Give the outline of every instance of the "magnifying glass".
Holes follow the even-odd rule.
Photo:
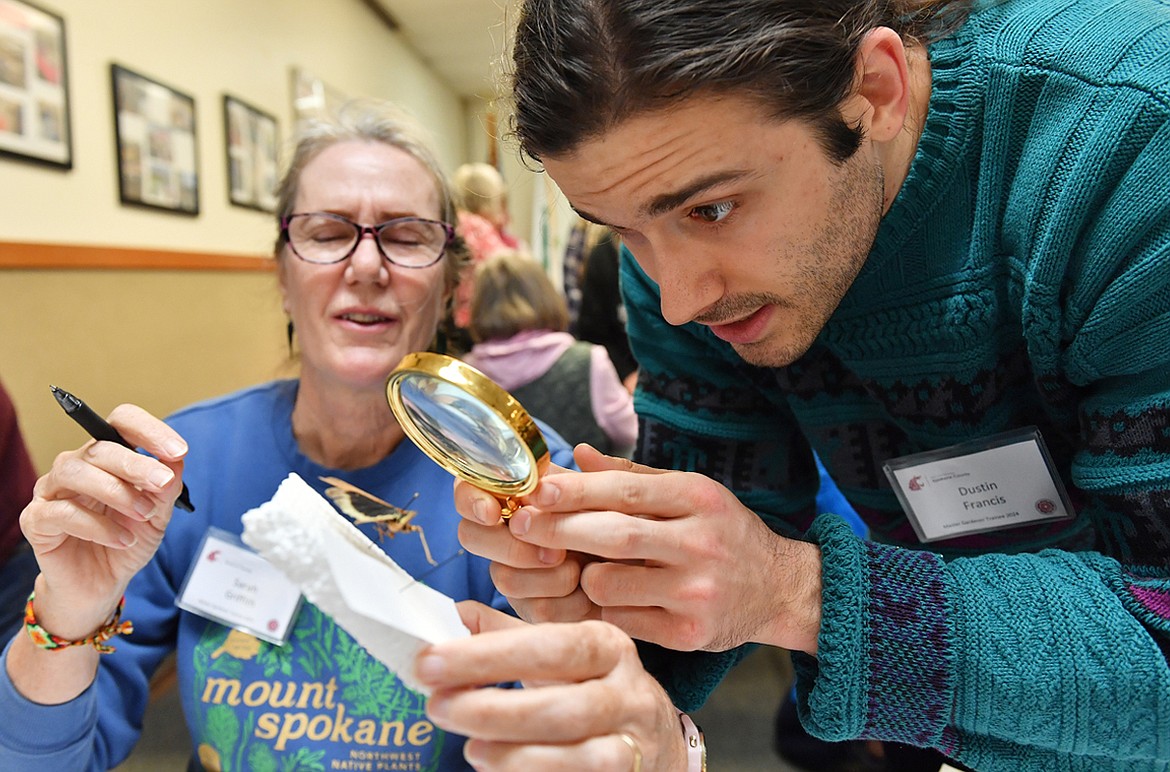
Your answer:
[[[406,355],[390,375],[386,387],[388,404],[407,436],[434,461],[453,475],[495,495],[500,502],[502,518],[506,520],[520,507],[519,499],[533,491],[549,463],[548,447],[538,426],[514,397],[484,374],[458,359],[431,352],[416,352]]]

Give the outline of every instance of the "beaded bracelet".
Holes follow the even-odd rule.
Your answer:
[[[129,634],[133,632],[133,625],[131,621],[120,621],[125,603],[125,596],[121,598],[111,620],[97,630],[92,636],[79,640],[67,640],[54,635],[46,630],[37,622],[33,605],[35,591],[28,596],[24,617],[24,627],[37,647],[46,650],[55,650],[82,645],[91,645],[100,653],[106,654],[115,651],[114,647],[104,643],[117,635]]]

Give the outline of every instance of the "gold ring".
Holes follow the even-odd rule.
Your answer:
[[[630,735],[623,733],[619,733],[618,736],[626,745],[628,745],[634,756],[633,767],[633,772],[641,772],[642,768],[642,753],[636,741]]]

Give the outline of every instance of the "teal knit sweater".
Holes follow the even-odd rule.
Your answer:
[[[931,46],[933,89],[926,125],[906,183],[885,218],[866,266],[812,348],[792,366],[774,369],[750,367],[700,325],[670,326],[661,317],[657,287],[626,256],[623,279],[631,339],[639,364],[640,460],[656,466],[699,471],[722,481],[776,531],[815,540],[823,547],[825,584],[818,658],[796,656],[802,717],[809,730],[826,739],[875,738],[935,747],[977,770],[1170,769],[1170,261],[1170,5],[1164,0],[1008,0],[978,10],[955,36]],[[1076,518],[920,545],[881,469],[887,460],[1027,426],[1039,427],[1077,512]],[[646,646],[644,658],[684,710],[696,707],[740,654],[680,654]],[[836,517],[815,517],[814,449],[870,529],[872,541],[861,541]]]

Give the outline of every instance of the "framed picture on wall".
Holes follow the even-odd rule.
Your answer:
[[[275,192],[278,170],[278,124],[275,117],[225,93],[223,100],[229,198],[231,204],[267,212],[275,211]]]
[[[0,155],[7,156],[66,169],[72,168],[72,154],[64,21],[60,16],[23,0],[0,0]]]
[[[117,64],[111,64],[111,73],[114,104],[119,193],[122,203],[193,215],[199,213],[199,194],[195,107],[195,98]]]

